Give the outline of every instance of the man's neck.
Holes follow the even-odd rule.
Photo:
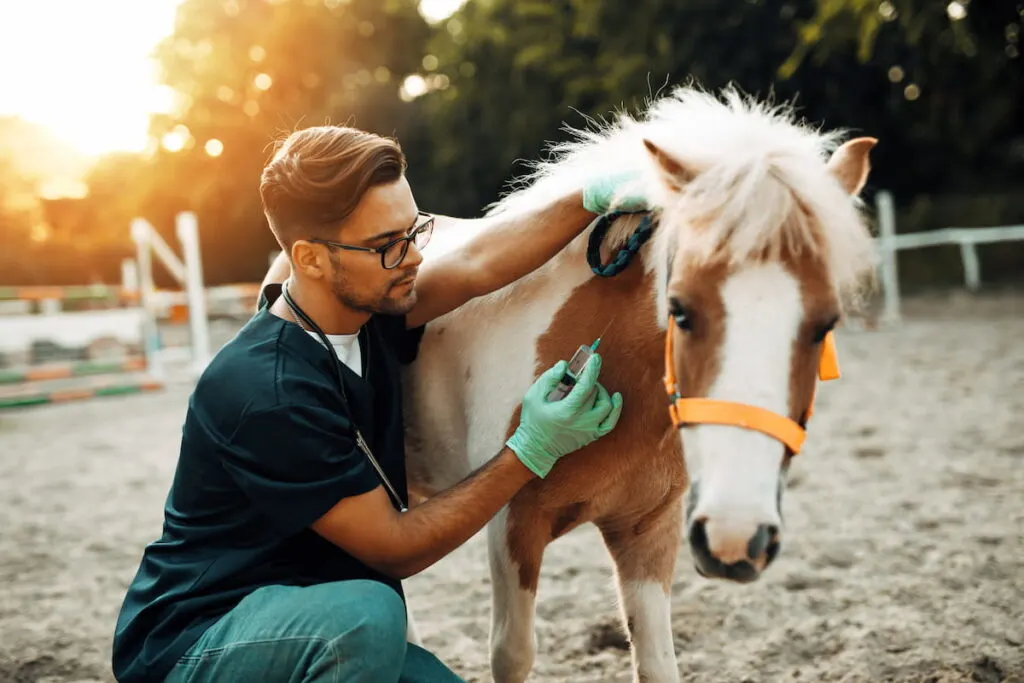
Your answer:
[[[344,306],[331,294],[317,287],[313,287],[293,278],[286,283],[290,296],[300,309],[320,327],[326,335],[344,335],[357,333],[370,316],[363,312],[353,311]],[[297,322],[302,326],[307,327],[292,312],[282,295],[270,310],[279,316]]]

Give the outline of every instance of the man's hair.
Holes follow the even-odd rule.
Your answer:
[[[327,238],[335,234],[339,224],[350,215],[370,188],[396,181],[401,178],[406,168],[406,159],[397,141],[353,128],[338,126],[319,126],[296,131],[280,142],[272,158],[263,169],[260,190],[264,211],[272,231],[287,254],[295,240],[313,238]]]

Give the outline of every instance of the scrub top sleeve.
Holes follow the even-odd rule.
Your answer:
[[[367,493],[381,484],[356,442],[351,425],[343,415],[324,407],[298,405],[257,412],[245,417],[224,450],[223,466],[245,495],[270,523],[286,535],[297,533],[312,524],[343,498]]]
[[[406,316],[402,315],[398,316],[380,315],[375,317],[381,335],[385,343],[390,347],[401,364],[408,365],[415,361],[418,354],[419,345],[425,330],[425,325],[410,329],[406,329]]]
[[[281,294],[282,286],[280,283],[269,283],[261,289],[258,297],[257,306],[257,310],[260,310],[271,305]]]

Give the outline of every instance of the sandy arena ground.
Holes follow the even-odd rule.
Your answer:
[[[710,682],[809,681],[1024,682],[1024,295],[972,298],[936,296],[908,303],[903,327],[871,331],[842,330],[839,339],[844,380],[823,387],[806,449],[794,467],[791,488],[784,502],[787,526],[781,557],[760,582],[747,586],[709,582],[696,576],[685,548],[678,558],[672,604],[675,639],[682,680]],[[111,681],[108,650],[116,612],[144,545],[159,534],[163,501],[174,466],[188,386],[149,395],[103,399],[0,414],[0,683]],[[540,645],[532,681],[629,682],[629,653],[619,630],[614,587],[605,549],[594,529],[587,526],[549,548],[542,573],[537,625]],[[470,681],[488,681],[489,580],[484,540],[479,536],[437,566],[407,582],[425,643]]]

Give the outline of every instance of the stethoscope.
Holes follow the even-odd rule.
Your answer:
[[[282,285],[282,296],[294,315],[313,331],[320,339],[332,357],[332,366],[337,382],[342,403],[352,424],[356,438],[356,444],[365,455],[373,467],[395,506],[400,512],[404,512],[408,509],[386,475],[364,439],[349,405],[345,391],[343,378],[340,366],[341,362],[336,351],[323,331],[294,301],[288,291],[288,284],[286,280]]]

